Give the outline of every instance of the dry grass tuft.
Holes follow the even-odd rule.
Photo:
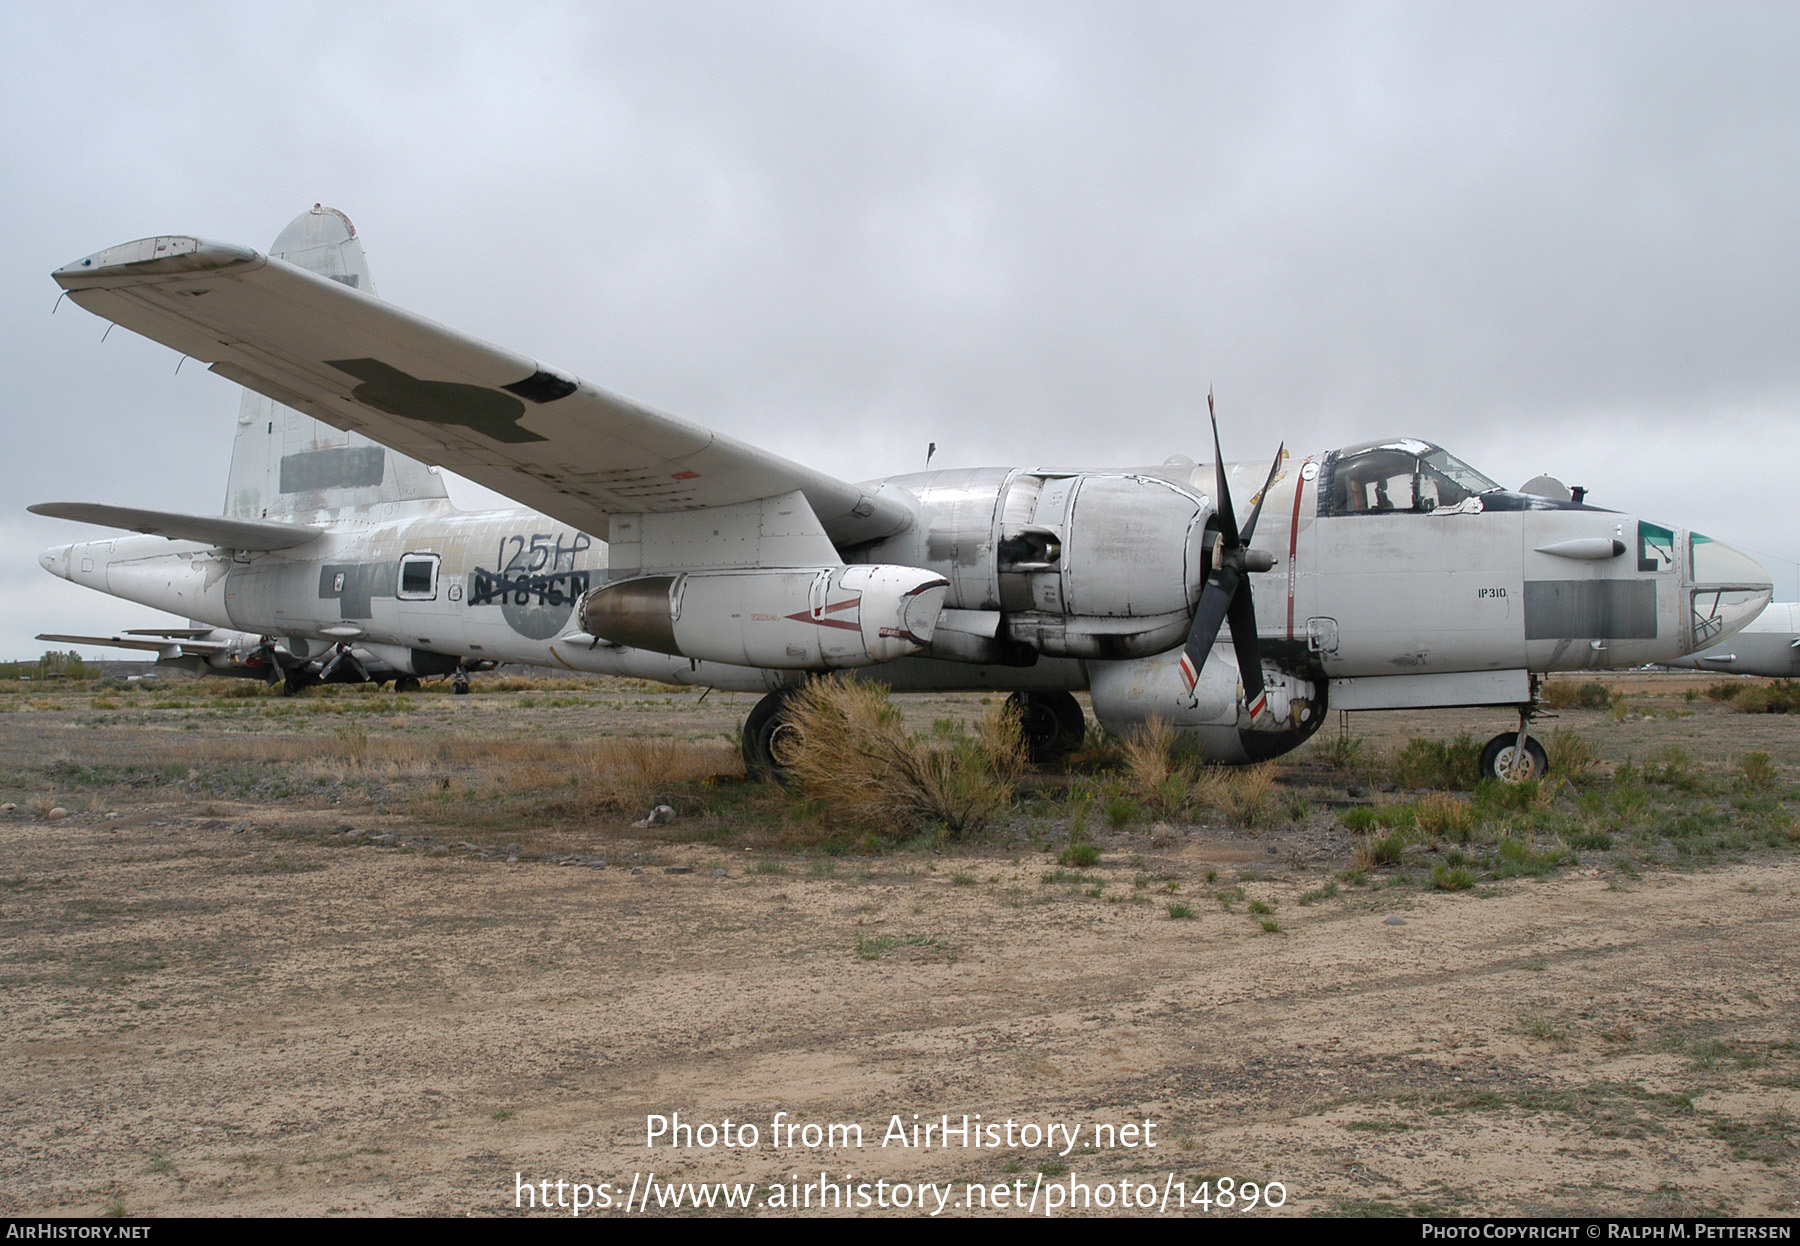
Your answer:
[[[792,700],[789,717],[794,729],[782,746],[782,760],[792,778],[835,819],[871,831],[905,834],[939,822],[952,834],[964,834],[980,828],[1008,806],[1028,761],[1020,724],[1005,706],[998,706],[979,722],[973,735],[910,736],[884,687],[859,681],[830,678],[813,680]]]
[[[1556,727],[1546,742],[1546,753],[1549,765],[1549,773],[1572,784],[1581,784],[1589,778],[1592,770],[1599,760],[1598,749],[1586,738],[1568,727]]]
[[[1468,803],[1444,792],[1433,792],[1420,799],[1417,806],[1417,824],[1419,831],[1434,841],[1446,838],[1458,840],[1466,840],[1473,825],[1473,811]]]
[[[741,754],[726,742],[682,741],[659,737],[603,740],[585,747],[577,758],[580,786],[585,802],[630,812],[646,810],[655,799],[672,800],[673,787],[720,777],[742,776]]]
[[[1189,801],[1193,779],[1192,767],[1178,752],[1181,737],[1178,731],[1162,718],[1152,716],[1141,729],[1127,737],[1122,745],[1123,759],[1132,793],[1138,801],[1159,816],[1172,816],[1179,813]]]
[[[1194,801],[1204,807],[1219,811],[1245,826],[1253,829],[1269,825],[1276,813],[1272,797],[1277,770],[1272,764],[1264,763],[1240,768],[1213,767],[1203,771],[1193,788]]]

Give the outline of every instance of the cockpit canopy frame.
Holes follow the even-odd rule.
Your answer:
[[[1318,514],[1322,517],[1403,513],[1427,514],[1437,510],[1460,507],[1476,496],[1504,493],[1503,487],[1440,447],[1422,440],[1402,438],[1354,445],[1329,453],[1321,467],[1318,495]]]

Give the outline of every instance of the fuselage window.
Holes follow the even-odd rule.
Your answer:
[[[397,596],[403,600],[432,600],[436,598],[439,556],[434,554],[408,554],[401,559]]]

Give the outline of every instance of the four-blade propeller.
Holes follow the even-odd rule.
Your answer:
[[[1207,397],[1215,447],[1217,537],[1213,545],[1211,566],[1185,645],[1179,669],[1191,694],[1222,626],[1228,622],[1244,691],[1245,704],[1254,718],[1266,711],[1265,690],[1249,573],[1269,570],[1274,562],[1268,553],[1249,549],[1264,498],[1280,470],[1286,444],[1279,447],[1268,478],[1257,497],[1247,523],[1239,530],[1226,477],[1212,392]]]

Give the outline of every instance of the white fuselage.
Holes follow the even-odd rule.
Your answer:
[[[1331,476],[1312,458],[1289,462],[1268,490],[1254,543],[1274,564],[1254,577],[1256,622],[1276,711],[1276,738],[1240,743],[1256,731],[1241,707],[1235,654],[1221,638],[1190,695],[1173,670],[1203,582],[1212,505],[1209,468],[1039,474],[1010,468],[938,472],[883,481],[918,498],[917,522],[902,534],[846,552],[852,563],[919,568],[947,581],[934,635],[923,655],[867,666],[866,674],[900,689],[1090,690],[1100,720],[1119,727],[1157,716],[1205,737],[1209,754],[1231,761],[1284,747],[1314,730],[1325,709],[1520,703],[1529,699],[1529,673],[1669,662],[1739,627],[1767,602],[1767,574],[1726,546],[1597,508],[1548,506],[1512,493],[1445,506],[1347,512],[1319,499]],[[213,625],[280,639],[301,659],[350,643],[397,672],[444,673],[446,661],[529,663],[683,684],[765,692],[796,681],[804,672],[705,660],[599,639],[581,630],[578,602],[609,581],[605,543],[526,508],[463,513],[441,499],[340,511],[317,541],[281,551],[235,552],[149,536],[118,537],[45,551],[45,568],[76,583]],[[801,613],[758,612],[717,622],[742,631],[806,625]],[[1241,464],[1228,470],[1239,514],[1246,514],[1263,469]]]

